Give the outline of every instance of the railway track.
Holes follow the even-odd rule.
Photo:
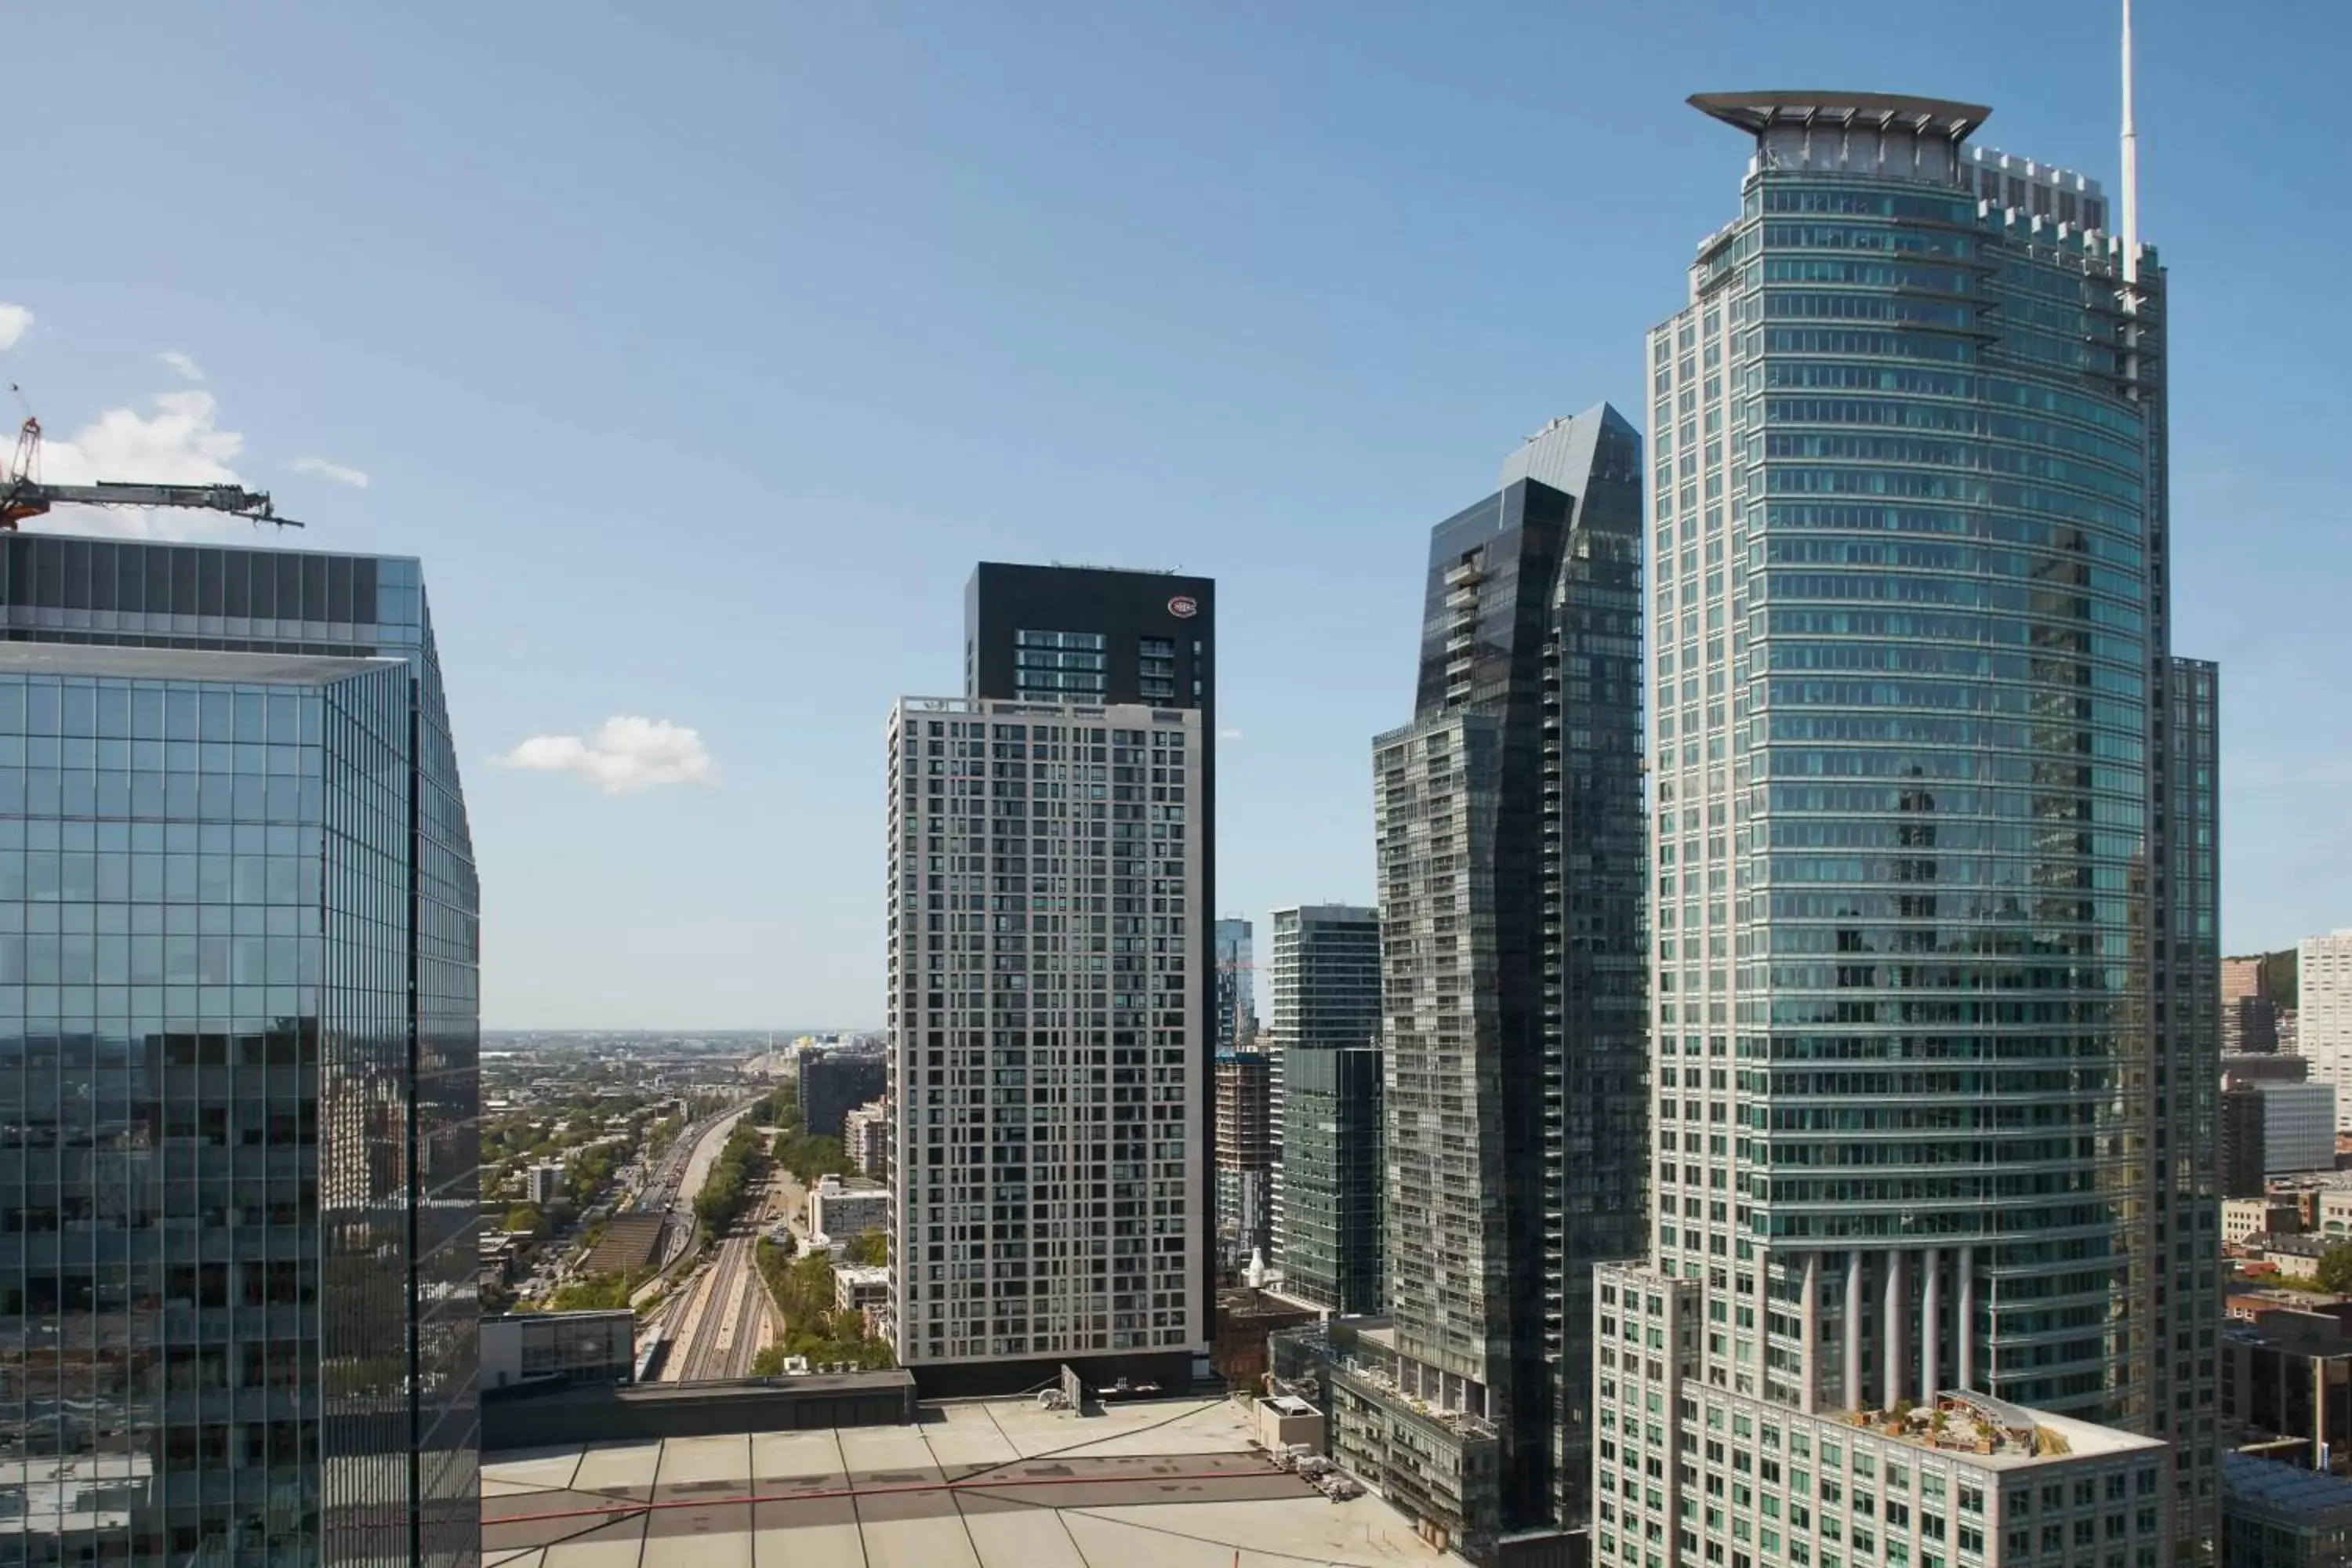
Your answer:
[[[765,1342],[772,1316],[766,1289],[759,1275],[751,1234],[723,1238],[712,1264],[689,1293],[678,1317],[675,1349],[663,1373],[671,1382],[738,1378],[750,1375],[752,1361]]]

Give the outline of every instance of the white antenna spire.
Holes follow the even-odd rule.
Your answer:
[[[2133,52],[2130,0],[2122,0],[2121,68],[2122,94],[2121,150],[2123,274],[2126,284],[2136,283],[2137,272],[2137,142],[2133,105]]]

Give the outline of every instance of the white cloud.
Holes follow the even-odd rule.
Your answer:
[[[158,354],[157,359],[190,382],[200,383],[207,379],[205,373],[193,357],[179,350],[167,350]]]
[[[605,721],[592,736],[548,735],[531,737],[493,761],[507,767],[575,773],[609,795],[633,794],[673,784],[709,784],[715,781],[716,766],[695,731],[664,721],[617,715]]]
[[[1239,741],[1244,739],[1244,731],[1238,729],[1222,729],[1217,731],[1217,739],[1227,741]]]
[[[321,477],[357,489],[366,489],[370,483],[370,477],[365,471],[315,456],[294,458],[288,466],[292,471]]]
[[[242,484],[231,463],[244,449],[243,435],[218,427],[216,401],[208,391],[184,390],[155,395],[148,400],[149,412],[125,406],[107,410],[68,437],[45,437],[40,453],[40,477],[49,483],[79,485],[106,480],[179,484]],[[170,538],[199,537],[251,527],[243,521],[181,510],[64,508],[40,522],[81,532]]]
[[[35,317],[29,310],[20,305],[0,301],[0,351],[14,346],[33,323]]]

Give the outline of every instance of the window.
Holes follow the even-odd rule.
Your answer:
[[[1014,640],[1014,680],[1017,696],[1056,700],[1066,692],[1080,699],[1101,697],[1108,689],[1106,639],[1101,634],[1026,629],[1016,629]]]
[[[1146,637],[1139,639],[1138,653],[1139,691],[1147,700],[1173,700],[1175,696],[1175,647],[1173,639]]]

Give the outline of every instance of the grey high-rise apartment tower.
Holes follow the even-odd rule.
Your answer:
[[[478,1560],[478,1426],[476,1405],[478,897],[468,830],[423,584],[415,560],[7,533],[0,536],[0,1503],[12,1562],[470,1563]]]
[[[2145,1567],[2208,1557],[2217,1510],[2213,1388],[2218,1291],[2212,669],[2168,653],[2165,276],[2084,175],[1967,145],[1986,109],[1889,95],[1753,91],[1692,100],[1753,142],[1738,216],[1699,245],[1686,305],[1651,332],[1654,645],[1654,1224],[1649,1264],[1600,1271],[1595,1562],[1657,1568],[1752,1552],[1757,1568],[1880,1550],[1883,1561],[2044,1562],[2068,1552]]]
[[[1096,1383],[1124,1376],[1184,1387],[1207,1360],[1212,1300],[1214,771],[1213,584],[1159,573],[982,563],[967,594],[965,697],[901,700],[889,725],[889,1010],[894,1055],[892,1317],[898,1355],[929,1394],[1007,1392],[1036,1387],[1067,1363]]]
[[[1298,1174],[1286,1159],[1291,1131],[1290,1078],[1301,1052],[1375,1046],[1380,1033],[1379,911],[1373,908],[1327,904],[1293,906],[1271,911],[1270,994],[1273,1044],[1269,1058],[1269,1111],[1276,1152],[1271,1185],[1272,1263],[1286,1275],[1289,1267],[1290,1212]],[[1300,1194],[1297,1201],[1320,1205],[1322,1212],[1312,1223],[1322,1235],[1336,1236],[1347,1224],[1333,1206],[1340,1200],[1338,1187],[1325,1184]],[[1322,1294],[1339,1264],[1328,1255],[1319,1269],[1311,1264],[1307,1299],[1328,1307],[1339,1304]]]
[[[1643,1182],[1643,814],[1641,774],[1641,442],[1631,425],[1606,405],[1549,426],[1506,461],[1500,489],[1432,532],[1414,721],[1373,742],[1386,1059],[1386,1222],[1393,1362],[1378,1373],[1383,1396],[1444,1424],[1442,1481],[1421,1486],[1415,1509],[1473,1555],[1488,1553],[1503,1532],[1579,1526],[1586,1511],[1590,1315],[1583,1310],[1591,1262],[1639,1247]]]

